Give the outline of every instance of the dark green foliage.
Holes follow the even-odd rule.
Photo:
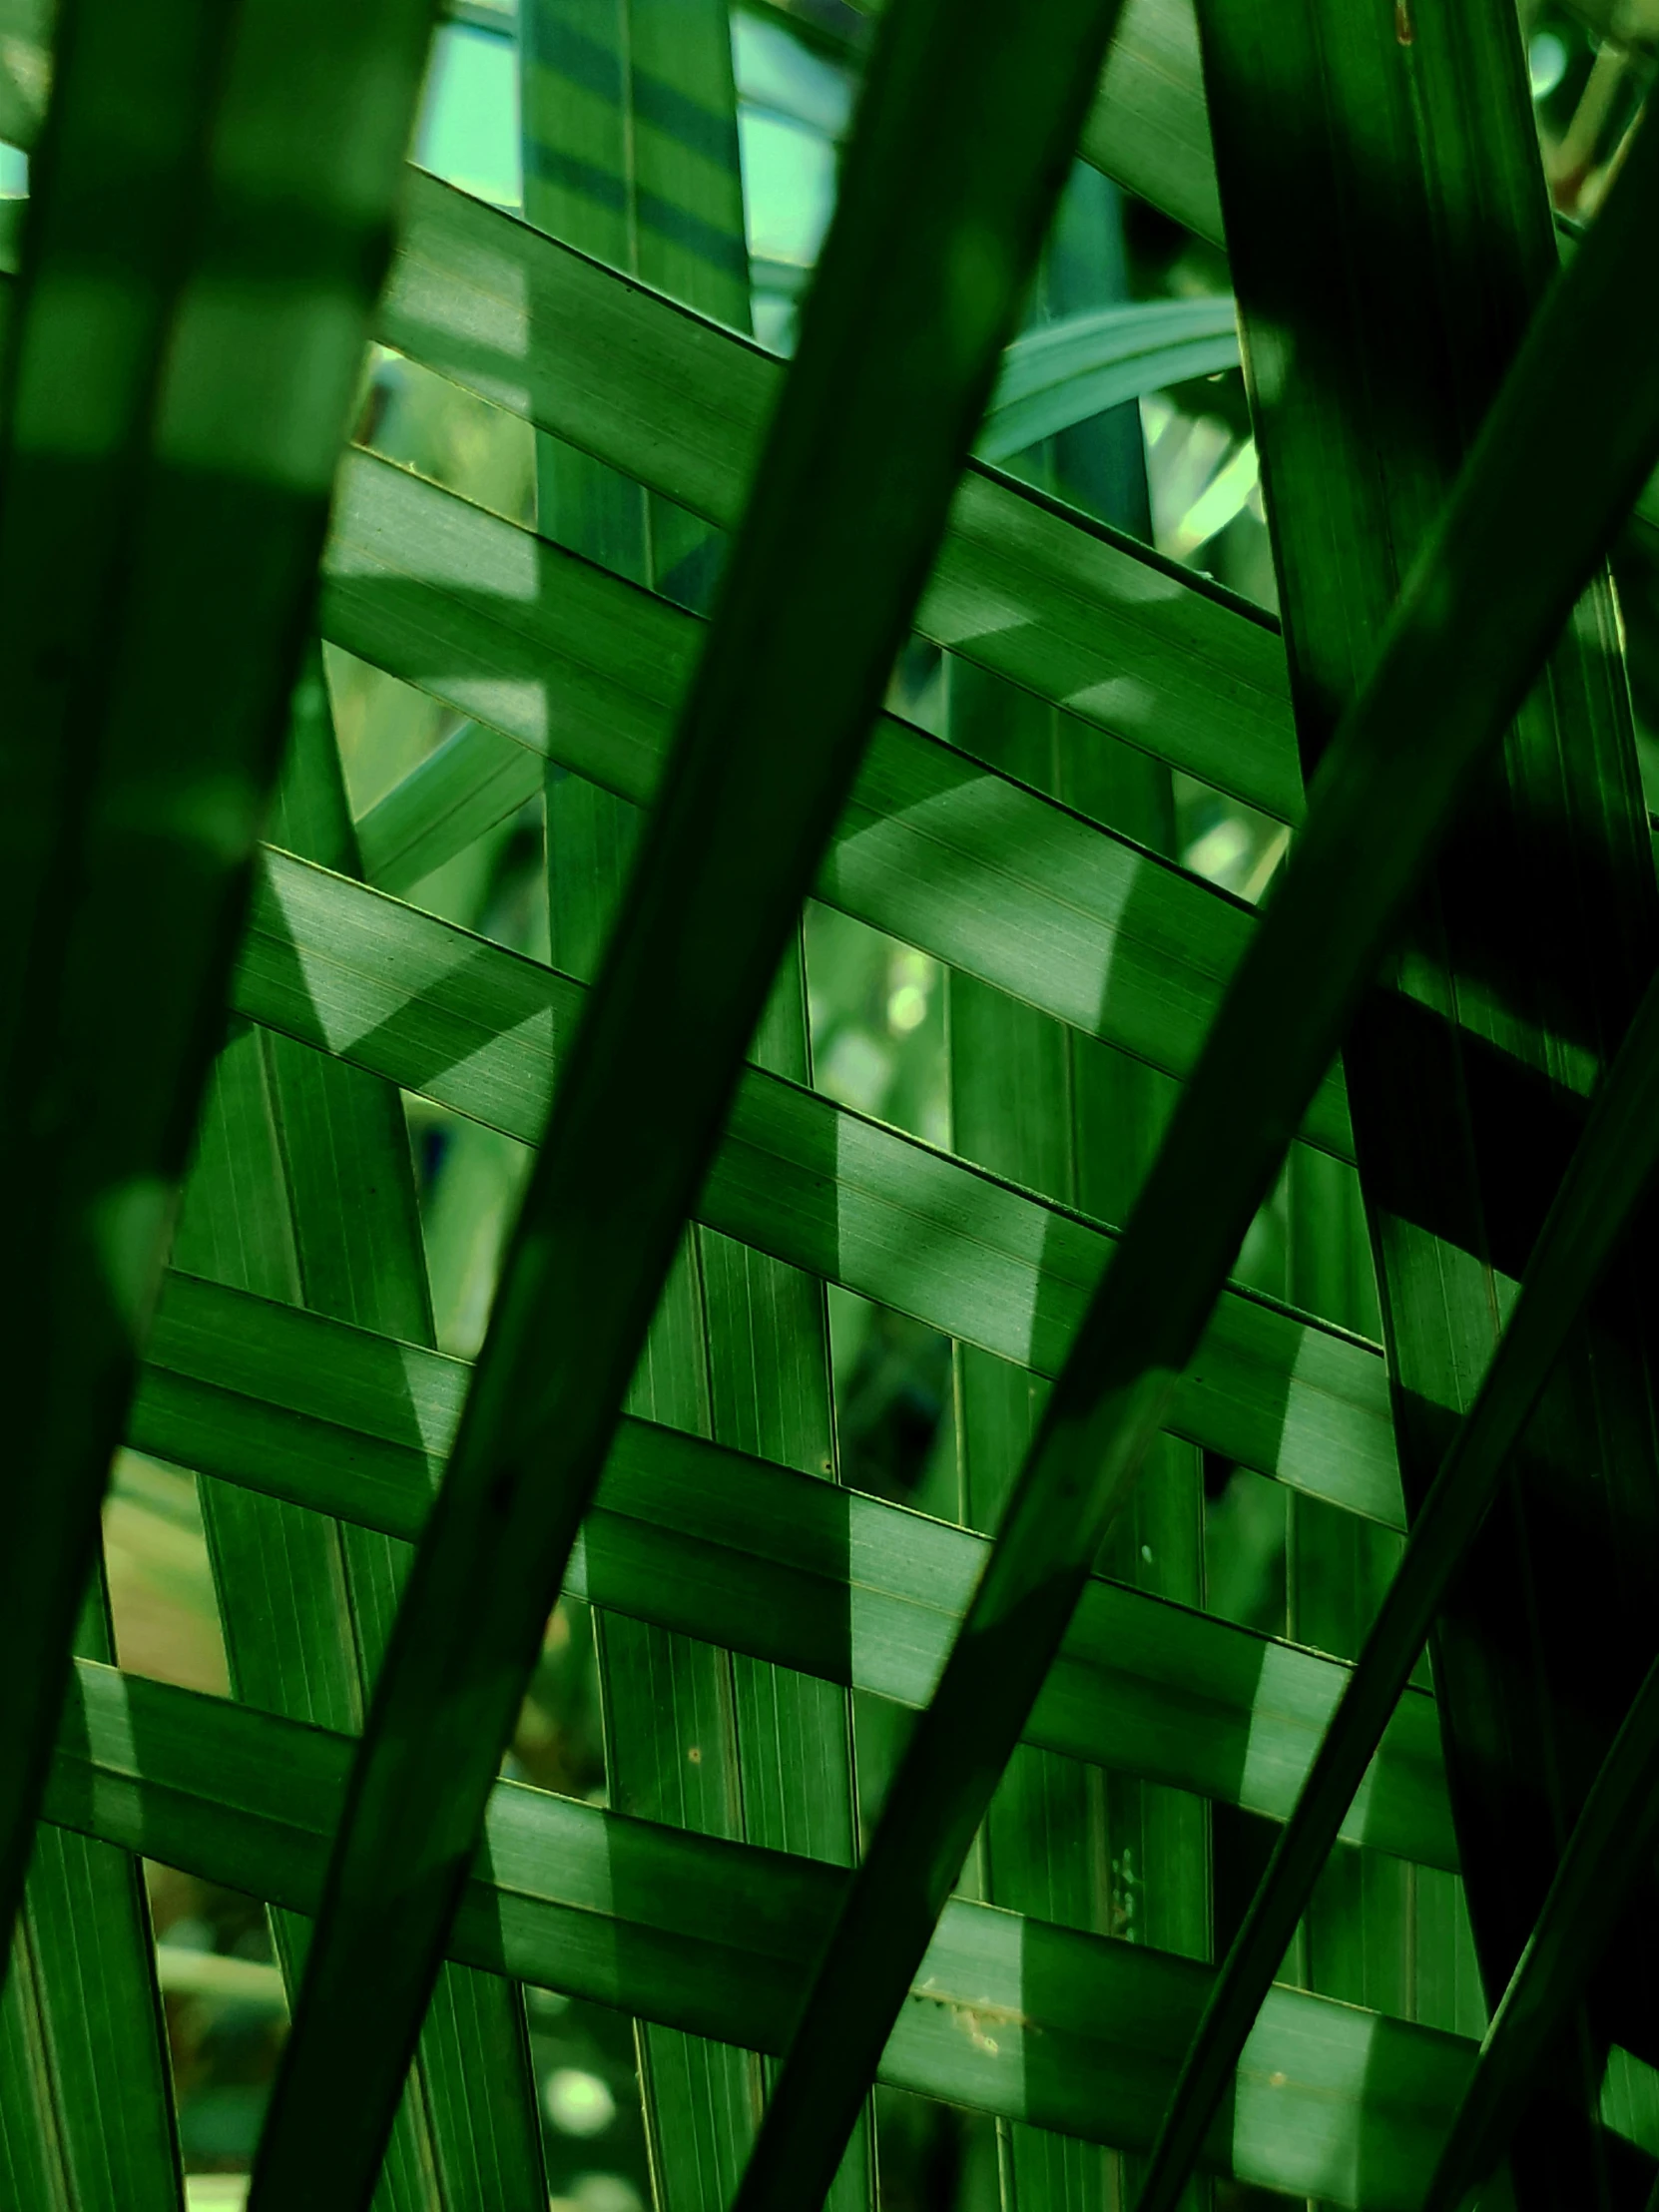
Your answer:
[[[1503,4],[1362,16],[1320,2],[1294,9],[1270,46],[1247,5],[1202,8],[1211,107],[1305,760],[1312,774],[1353,692],[1451,478],[1555,269],[1556,255],[1513,11]],[[1601,1071],[1611,1058],[1659,953],[1659,914],[1610,587],[1591,583],[1422,897],[1344,1051],[1378,1273],[1407,1507],[1416,1511],[1478,1382]],[[1587,1326],[1567,1352],[1434,1640],[1470,1914],[1488,2005],[1496,2001],[1525,1939],[1584,1789],[1651,1655],[1655,1577],[1650,1306],[1616,1266]],[[1576,2122],[1544,2116],[1514,2165],[1523,2203],[1587,2198],[1597,2158]],[[1631,1938],[1629,1979],[1598,2027],[1620,2038],[1652,2003],[1642,1943]],[[1564,2054],[1555,2079],[1568,2106],[1595,2094]],[[1369,280],[1334,293],[1332,262],[1361,256]],[[1535,454],[1516,464],[1526,497],[1551,498]],[[1292,231],[1281,218],[1293,179],[1305,217]],[[1636,146],[1634,192],[1652,151]],[[1577,1673],[1593,1646],[1595,1686]]]
[[[234,947],[247,861],[279,747],[328,489],[370,303],[388,250],[391,204],[428,30],[421,0],[380,0],[364,9],[253,4],[236,14],[187,0],[145,11],[75,0],[59,28],[56,92],[38,162],[8,366],[0,530],[0,647],[12,676],[2,747],[6,960],[0,963],[0,1092],[16,1189],[9,1248],[32,1285],[4,1339],[6,1387],[24,1480],[5,1486],[0,1526],[0,1926],[13,1920],[74,1622],[96,1547],[98,1504],[126,1406]],[[169,679],[188,653],[200,692],[194,713],[176,712]]]
[[[475,1843],[486,1794],[651,1318],[801,899],[853,775],[880,689],[921,584],[1110,25],[1104,10],[1080,3],[1016,30],[997,11],[906,0],[878,49],[802,348],[775,420],[670,768],[536,1164],[467,1410],[381,1673],[253,2186],[256,2212],[287,2202],[356,2207],[378,2165],[397,2092]],[[988,160],[981,128],[1012,80],[1024,86]],[[796,730],[787,754],[773,740],[786,714]],[[319,2177],[315,2142],[333,2151]]]
[[[1424,2199],[1424,2212],[1452,2212],[1471,2188],[1485,2181],[1515,2133],[1550,2049],[1601,1960],[1634,1885],[1651,1874],[1654,1847],[1659,1838],[1659,1793],[1653,1774],[1659,1751],[1659,1660],[1648,1671],[1588,1793],[1526,1946],[1499,2004]]]
[[[1346,718],[1311,799],[1309,824],[1209,1033],[1206,1048],[1052,1393],[989,1562],[928,1712],[912,1737],[876,1833],[815,1978],[739,2205],[746,2212],[786,2202],[784,2175],[817,2189],[845,2134],[848,2091],[869,2077],[1004,1763],[1061,1640],[1100,1540],[1138,1473],[1248,1227],[1403,903],[1659,451],[1659,403],[1642,366],[1651,334],[1628,314],[1630,259],[1647,214],[1645,146],[1529,336],[1394,615],[1376,665]],[[1613,399],[1596,441],[1575,432],[1562,396],[1594,360]],[[1544,481],[1536,509],[1537,475],[1520,484],[1522,457],[1537,461]]]
[[[1659,935],[1638,765],[1653,749],[1652,489],[1597,574],[1659,443],[1640,25],[1469,5],[1059,0],[450,0],[418,104],[419,0],[0,4],[0,813],[13,1427],[0,1505],[0,1897],[20,1898],[0,1988],[0,2212],[198,2212],[222,2199],[335,2212],[1245,2212],[1264,2192],[1369,2212],[1446,2212],[1471,2182],[1522,2212],[1651,2212],[1659,2101],[1652,1989],[1654,1463],[1646,1221],[1610,1261],[1654,1150],[1646,1009]],[[254,2148],[292,1997],[298,2009],[262,2154]]]

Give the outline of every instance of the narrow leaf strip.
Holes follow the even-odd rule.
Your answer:
[[[491,1792],[482,1840],[448,1943],[458,1960],[757,2050],[781,2049],[796,1993],[848,1878],[831,1865],[618,1815],[524,1786],[499,1782]],[[1202,1964],[958,1900],[950,1904],[882,2072],[896,2086],[1098,2140],[1143,2145],[1209,1977]],[[352,1749],[342,1736],[84,1662],[76,1668],[48,1803],[48,1818],[304,1914],[315,1912]],[[1397,2212],[1414,2204],[1474,2050],[1470,2041],[1290,1990],[1277,1990],[1250,2052],[1250,2079],[1234,2124],[1232,2161],[1245,2179],[1338,2203]]]
[[[410,177],[401,242],[376,328],[383,341],[725,528],[737,521],[786,369],[760,347],[418,171]],[[912,622],[920,633],[1156,757],[1287,822],[1301,819],[1304,801],[1282,644],[1272,618],[1138,543],[974,462],[963,472],[935,567]]]
[[[0,10],[0,140],[30,152],[38,141],[47,106],[52,74],[51,44],[54,10],[51,0],[5,0]]]
[[[81,0],[65,11],[56,90],[37,168],[12,338],[0,503],[0,650],[9,688],[0,756],[0,1146],[12,1177],[7,1246],[20,1297],[0,1354],[17,1477],[0,1488],[0,1931],[13,1920],[113,1447],[119,1437],[223,998],[263,800],[274,773],[334,469],[378,279],[427,40],[427,0],[250,0],[238,10],[187,0],[136,10],[120,0]],[[196,692],[190,713],[178,712],[178,671],[188,666]]]
[[[720,1149],[695,1206],[698,1219],[732,1237],[1042,1375],[1057,1374],[1111,1240],[1111,1232],[768,1071],[745,1070]],[[544,1125],[556,1082],[565,1082],[586,992],[573,979],[288,855],[269,850],[232,995],[237,1011],[527,1143]],[[1377,1347],[1229,1288],[1175,1401],[1170,1424],[1194,1441],[1394,1527],[1404,1525],[1382,1364]]]
[[[1541,308],[1391,621],[1376,666],[1321,767],[1305,831],[1228,992],[1195,1075],[1076,1340],[935,1698],[914,1734],[875,1835],[811,1989],[738,2202],[739,2212],[779,2212],[819,2200],[935,1921],[1062,1637],[1105,1529],[1125,1499],[1298,1120],[1339,1042],[1394,920],[1477,768],[1521,700],[1592,568],[1659,453],[1659,393],[1648,365],[1659,334],[1659,298],[1634,299],[1659,170],[1659,131],[1640,138],[1584,245]],[[1569,397],[1592,372],[1607,402],[1589,422]]]
[[[1199,2035],[1184,2065],[1146,2180],[1138,2212],[1171,2212],[1367,1767],[1403,1692],[1438,1608],[1492,1502],[1505,1468],[1581,1310],[1659,1164],[1659,988],[1652,985],[1596,1100],[1592,1116],[1539,1238],[1519,1298],[1489,1370],[1412,1527],[1409,1542],[1298,1804],[1214,1986]]]
[[[365,880],[400,896],[492,828],[510,818],[542,789],[546,768],[539,755],[487,728],[469,721],[454,733],[360,817],[355,827]]]
[[[667,777],[554,1106],[439,1501],[416,1559],[364,1736],[251,2192],[251,2212],[357,2212],[366,2202],[496,1770],[674,1252],[709,1162],[788,934],[847,793],[1054,201],[1115,12],[1098,0],[1058,0],[1037,18],[1013,17],[994,0],[902,0],[877,45],[829,243]],[[987,139],[981,120],[1007,97],[1008,127]]]
[[[992,403],[974,450],[982,459],[996,461],[1020,452],[1037,441],[1169,384],[1239,366],[1240,354],[1234,306],[1230,297],[1154,301],[1104,307],[1044,326],[1021,337],[1007,350]]]
[[[1225,243],[1192,0],[1129,0],[1119,38],[1115,41],[1079,144],[1082,155],[1123,187],[1217,246]]]
[[[1453,2212],[1502,2158],[1547,2053],[1600,1961],[1637,1879],[1650,1872],[1659,1829],[1659,1665],[1657,1658],[1647,1673],[1581,1809],[1534,1929],[1497,2008],[1422,2204],[1423,2212]]]
[[[365,849],[390,861],[392,889],[456,846],[451,840],[522,803],[539,755],[639,805],[656,798],[706,624],[663,599],[376,457],[353,453],[340,473],[318,619],[327,639],[478,720],[429,757],[365,824]],[[881,714],[814,886],[826,900],[1160,1068],[1185,1077],[1254,919],[1245,904],[890,714]],[[1310,1142],[1353,1156],[1341,1075],[1334,1070],[1320,1088],[1306,1128]],[[516,776],[498,732],[529,751]],[[454,825],[440,845],[433,830],[448,816]]]
[[[645,1418],[624,1416],[566,1577],[565,1593],[771,1663],[912,1706],[926,1704],[990,1547],[985,1537]],[[174,1272],[165,1287],[130,1431],[135,1448],[398,1539],[418,1538],[454,1432],[469,1374],[462,1362]],[[1347,1676],[1343,1663],[1094,1576],[1025,1731],[1042,1748],[1282,1819],[1290,1814]],[[1373,1849],[1449,1870],[1457,1865],[1431,1696],[1413,1688],[1398,1707],[1343,1833]]]

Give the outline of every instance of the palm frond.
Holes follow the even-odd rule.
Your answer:
[[[1334,1050],[1383,939],[1485,750],[1495,744],[1589,573],[1659,455],[1659,414],[1644,390],[1640,339],[1626,345],[1595,475],[1562,412],[1561,393],[1592,356],[1605,366],[1615,355],[1646,161],[1634,163],[1530,333],[1324,771],[1303,836],[1229,991],[1124,1236],[1072,1345],[982,1580],[811,1989],[739,2199],[740,2212],[763,2212],[831,2171],[851,2119],[847,2098],[873,2067],[1001,1768],[1063,1634],[1096,1547],[1158,1429],[1255,1210],[1267,1196],[1290,1131]],[[1523,524],[1514,476],[1519,456],[1535,456],[1549,487],[1553,533]]]
[[[1652,2212],[1659,2106],[1652,2009],[1653,1353],[1637,1203],[1659,918],[1641,770],[1659,711],[1654,479],[1620,524],[1659,440],[1641,220],[1655,199],[1638,16],[1297,0],[1265,30],[1238,0],[519,0],[238,1],[0,0],[0,733],[10,1422],[0,1508],[0,2203],[6,2212],[1240,2212],[1263,2192],[1377,2212],[1484,2193],[1527,2212]]]
[[[1010,346],[975,450],[988,461],[1007,457],[1042,439],[1162,387],[1238,365],[1237,335],[1231,300],[1225,298],[1115,305],[1088,311],[1025,334]]]
[[[448,857],[483,812],[497,819],[533,792],[541,756],[637,805],[657,797],[673,731],[705,633],[696,616],[386,463],[354,454],[342,476],[319,613],[328,640],[479,720],[380,803],[394,853],[418,852],[421,867]],[[1044,803],[1013,778],[887,714],[877,717],[854,788],[820,868],[816,889],[832,904],[1176,1075],[1191,1072],[1208,1019],[1251,927],[1244,904],[1170,866],[1121,833],[1101,837],[1080,811]],[[1345,1155],[1352,1151],[1340,1074],[1323,1084],[1308,1122],[1309,1140]],[[516,774],[505,769],[503,736],[534,759]]]
[[[773,1664],[912,1707],[925,1704],[989,1549],[985,1539],[867,1495],[818,1487],[819,1475],[626,1414],[566,1580],[567,1594]],[[134,1447],[407,1542],[419,1537],[458,1420],[468,1375],[459,1361],[175,1274],[165,1289],[130,1431]],[[1281,1819],[1289,1815],[1345,1679],[1345,1664],[1097,1576],[1027,1727],[1028,1739],[1052,1752]],[[1413,1689],[1391,1717],[1363,1802],[1345,1810],[1346,1835],[1428,1867],[1456,1866],[1431,1697]]]

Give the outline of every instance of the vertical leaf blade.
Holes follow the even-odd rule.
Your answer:
[[[1631,326],[1624,289],[1659,155],[1659,133],[1637,144],[1590,237],[1537,319],[1404,593],[1378,659],[1323,767],[1302,840],[1273,894],[1053,1392],[994,1550],[932,1702],[916,1731],[808,1996],[739,2203],[740,2212],[772,2212],[823,2183],[987,1802],[1066,1628],[1099,1539],[1132,1485],[1254,1213],[1267,1197],[1295,1122],[1340,1040],[1386,935],[1485,755],[1496,743],[1659,449],[1659,401],[1643,362],[1650,335]],[[1574,419],[1564,395],[1592,359],[1612,402],[1593,430]],[[1544,482],[1541,508],[1515,476],[1524,455]]]
[[[1556,264],[1524,50],[1510,9],[1500,4],[1357,16],[1319,0],[1292,11],[1270,45],[1247,7],[1210,0],[1200,10],[1221,179],[1306,767],[1311,774],[1451,475]],[[1659,916],[1614,604],[1605,576],[1593,580],[1408,919],[1395,965],[1358,1019],[1345,1059],[1382,1296],[1407,1507],[1416,1512],[1485,1366],[1586,1109],[1659,955]],[[1607,1299],[1563,1362],[1515,1462],[1507,1510],[1490,1518],[1450,1596],[1435,1642],[1472,1928],[1488,2001],[1496,2000],[1531,1927],[1581,1794],[1647,1663],[1659,1576],[1646,1497],[1659,1475],[1648,1405],[1657,1345],[1641,1298]],[[1515,2171],[1522,2202],[1588,2193],[1595,2154],[1568,2110],[1545,2114]],[[1281,197],[1292,177],[1312,219],[1287,234]],[[1591,1645],[1604,1660],[1587,1695],[1565,1689]],[[1653,1993],[1631,1943],[1631,2000],[1650,2008]],[[1339,300],[1327,279],[1335,261],[1358,271]],[[1269,113],[1299,119],[1289,132],[1262,128]]]
[[[723,0],[620,0],[612,11],[542,0],[530,11],[525,142],[526,214],[541,227],[741,331],[749,328],[749,280],[729,15]],[[790,1845],[815,1857],[849,1863],[855,1834],[844,1697],[662,1628],[602,1613],[596,1622],[613,1805],[713,1833]],[[791,1463],[825,1472],[834,1461],[823,1290],[781,1263],[694,1228],[669,1278],[628,1402],[634,1411],[725,1440],[753,1435]],[[762,2069],[754,2054],[641,2022],[636,2032],[653,2176],[661,2212],[724,2212],[759,2119]],[[719,543],[710,525],[616,475],[586,453],[543,436],[536,446],[542,529],[568,547],[694,605],[705,597]],[[625,800],[550,768],[544,785],[552,958],[586,981],[595,968],[638,841],[639,814]],[[806,1077],[805,982],[797,943],[756,1040],[761,1060]],[[869,2200],[867,2142],[844,2177],[848,2210]]]

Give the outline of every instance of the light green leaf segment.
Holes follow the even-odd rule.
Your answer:
[[[671,1427],[628,1415],[571,1566],[566,1594],[906,1706],[925,1701],[988,1548],[986,1538]],[[165,1290],[131,1433],[137,1447],[344,1520],[409,1540],[423,1527],[469,1381],[464,1363],[176,1273]],[[1345,1665],[1124,1585],[1096,1578],[1026,1734],[1045,1749],[1279,1819],[1289,1810],[1346,1675]],[[1362,1803],[1353,1806],[1345,1833],[1378,1849],[1443,1869],[1456,1863],[1431,1701],[1414,1689],[1394,1714]]]
[[[1343,1074],[1331,975],[1352,978],[1448,796],[1435,780],[1493,715],[1607,533],[1635,408],[1586,423],[1579,368],[1510,393],[1527,472],[1488,448],[1432,572],[1456,634],[1434,635],[1423,598],[1362,695],[1364,767],[1350,760],[1292,855],[1300,932],[1178,863],[1177,777],[1300,827],[1311,769],[1553,264],[1508,0],[1468,0],[1403,36],[1342,0],[1290,0],[1268,41],[1246,0],[1204,0],[1213,108],[1294,678],[1261,613],[1153,553],[1134,399],[1239,357],[1231,296],[1131,304],[1109,179],[1222,240],[1196,25],[1187,0],[1130,0],[929,582],[906,666],[943,658],[931,719],[892,693],[813,883],[813,896],[938,960],[948,1001],[949,1151],[814,1089],[804,953],[792,937],[607,1451],[636,1333],[600,1383],[540,1382],[589,1285],[619,1311],[641,1275],[627,1223],[683,1139],[672,1088],[737,1054],[674,1035],[664,950],[686,882],[634,891],[657,933],[587,1084],[595,1200],[544,1216],[589,1240],[580,1279],[513,1304],[518,1349],[480,1367],[485,1437],[466,1445],[473,1364],[437,1349],[441,1254],[479,1174],[514,1185],[572,1063],[711,626],[726,534],[740,525],[786,368],[755,343],[726,0],[519,0],[524,221],[411,169],[375,334],[421,368],[531,424],[538,508],[532,528],[367,450],[348,451],[313,614],[320,471],[302,561],[261,568],[269,512],[245,502],[224,538],[254,565],[210,573],[191,499],[147,509],[156,576],[124,660],[124,724],[181,764],[207,823],[206,751],[189,749],[225,703],[283,703],[308,636],[240,954],[224,928],[146,936],[150,876],[120,860],[73,923],[65,1003],[156,1121],[170,1082],[158,978],[223,970],[177,1058],[220,1046],[125,1434],[196,1471],[234,1697],[209,1699],[119,1672],[109,1606],[95,1581],[0,1995],[0,2212],[183,2212],[169,2064],[141,1863],[150,1858],[264,1900],[289,1991],[306,1956],[414,1546],[438,1524],[421,1648],[384,1738],[417,1744],[356,1864],[303,2079],[259,2187],[294,2212],[315,2183],[342,2212],[528,2212],[547,2203],[526,1983],[633,2021],[655,2212],[729,2212],[781,2078],[783,2122],[741,2201],[874,2212],[876,2084],[989,2115],[1002,2212],[1127,2212],[1209,2001],[1226,1896],[1312,1774],[1439,1444],[1472,1394],[1599,1068],[1653,959],[1656,909],[1614,623],[1603,585],[1580,609]],[[1647,1991],[1620,1951],[1572,2019],[1626,1893],[1648,1878],[1658,1693],[1649,1604],[1576,1723],[1555,1676],[1612,1633],[1598,1578],[1551,1538],[1563,1496],[1638,1592],[1650,1469],[1645,1293],[1633,1272],[1593,1309],[1514,1460],[1535,1607],[1513,1557],[1480,1551],[1437,1658],[1384,1714],[1307,1912],[1160,2176],[1158,2205],[1227,2203],[1223,2175],[1307,2203],[1412,2212],[1452,2203],[1506,2148],[1524,2212],[1591,2201],[1588,2161],[1612,2157],[1550,2064],[1564,2026],[1599,2057]],[[215,56],[241,25],[270,87],[355,23],[403,40],[402,105],[372,110],[384,186],[408,133],[416,0],[76,1],[66,16],[57,114],[79,130],[85,236],[66,258],[44,143],[46,10],[0,0],[0,139],[39,150],[12,336],[41,327],[41,276],[91,245],[142,304],[129,429],[168,336]],[[592,1608],[609,1802],[494,1791],[374,2184],[438,1939],[396,1819],[443,1832],[451,1781],[492,1771],[476,1720],[519,1659],[490,1642],[509,1605],[536,1627],[577,1506],[520,1558],[490,1550],[498,1478],[602,1468],[561,1602]],[[56,455],[20,528],[16,477],[0,476],[1,764],[55,728],[21,626],[42,606],[98,639],[98,575],[122,572],[132,453],[78,477]],[[842,1486],[826,1285],[952,1340],[952,1411],[914,1510]],[[1117,1375],[1137,1443],[1159,1420],[1138,1491],[1097,1546],[1076,1541],[1080,1489],[989,1538],[1105,1272],[1093,1368]],[[353,826],[337,754],[322,641],[466,718]],[[845,1923],[860,1967],[809,2015],[807,2072],[779,2066],[850,1887],[862,1823],[851,1711],[862,1743],[911,1732],[931,1763],[902,1780],[884,1917]],[[547,956],[531,959],[423,909],[430,877],[490,830],[545,828]],[[1283,1514],[1286,1602],[1268,1632],[1207,1608],[1208,1487],[1250,1483]],[[767,677],[710,843],[814,726],[795,669],[829,667],[810,620]],[[1648,297],[1590,232],[1609,390],[1637,392],[1654,440]],[[877,623],[882,589],[825,549],[836,486],[769,509],[777,545],[818,544],[814,604]],[[0,1484],[0,1646],[12,1648],[57,1489]],[[258,358],[180,399],[175,423],[271,426]],[[846,461],[872,450],[915,333],[890,309],[884,375]],[[1226,1240],[1283,1174],[1284,1264]],[[110,130],[77,109],[75,28],[97,20]],[[761,664],[791,608],[751,577],[750,636],[723,681]],[[1,872],[26,939],[35,864],[15,795]],[[404,1101],[449,1145],[423,1223]],[[0,1704],[48,1741],[39,1669],[0,1665]],[[68,1277],[53,1336],[83,1362],[103,1331]],[[1365,197],[1383,168],[1415,255],[1378,245]],[[1087,1376],[1060,1385],[1069,1418],[1110,1431]],[[461,1884],[469,1837],[444,1836],[421,1874]],[[1186,1146],[1126,1236],[1169,1123]],[[470,1502],[433,1522],[458,1433]],[[1464,1878],[1491,1996],[1510,1991],[1478,2057],[1483,2013]],[[983,40],[1023,37],[985,0],[960,0]],[[606,1143],[621,1097],[657,1143]],[[1483,1758],[1480,1716],[1502,1706],[1504,1761]]]
[[[204,1277],[416,1345],[432,1344],[432,1320],[407,1131],[395,1088],[276,1033],[241,1023],[218,1060],[175,1246],[175,1263]],[[348,1733],[358,1730],[412,1554],[408,1544],[222,1481],[203,1479],[201,1497],[235,1696],[271,1712]],[[455,2212],[477,2203],[531,2203],[544,2191],[534,2089],[517,1991],[494,1978],[451,1965],[440,1977],[392,2138],[376,2204],[381,2212]],[[319,651],[312,647],[295,697],[284,773],[270,827],[272,835],[329,865],[355,873],[355,853]],[[307,1925],[291,1914],[272,1914],[278,1958],[291,1989],[304,1962]]]
[[[450,1957],[761,2051],[781,2049],[802,1978],[829,1926],[846,1877],[835,1867],[608,1812],[509,1782],[492,1792],[482,1853],[451,1933]],[[1193,1962],[957,1899],[947,1910],[879,2075],[897,2086],[1096,2141],[1145,2145],[1202,2001],[1207,1972]],[[51,1819],[304,1913],[315,1911],[352,1749],[349,1738],[78,1661],[47,1802]],[[1384,2212],[1411,2212],[1474,2052],[1470,2042],[1285,1989],[1275,1991],[1246,2056],[1246,2077],[1219,2147],[1247,2182]]]
[[[785,368],[773,355],[432,180],[416,176],[406,190],[403,238],[376,323],[383,341],[617,467],[703,518],[729,528],[739,518]],[[1268,814],[1293,823],[1302,816],[1303,793],[1282,650],[1270,617],[1132,541],[1060,511],[981,463],[963,470],[939,557],[913,619],[917,632]]]
[[[1056,1374],[1114,1234],[1100,1224],[767,1071],[752,1067],[742,1080],[723,1144],[695,1209],[705,1225],[1046,1377]],[[524,1143],[533,1142],[565,1066],[586,993],[574,979],[289,855],[268,850],[231,997],[235,1009]],[[1377,1347],[1234,1287],[1224,1292],[1204,1338],[1203,1356],[1176,1390],[1170,1426],[1193,1442],[1392,1526],[1403,1525],[1383,1367]]]
[[[1003,370],[975,450],[983,458],[996,461],[1021,452],[1038,441],[1162,387],[1238,365],[1239,354],[1232,301],[1226,298],[1114,304],[1080,312],[1024,335],[1007,350]]]
[[[740,331],[749,328],[749,280],[728,11],[722,0],[528,0],[522,17],[525,213],[539,228]],[[857,1847],[850,1718],[845,1692],[637,1618],[602,1611],[595,1617],[612,1805],[698,1831],[849,1865]],[[835,1455],[824,1287],[812,1276],[707,1229],[692,1229],[666,1289],[629,1401],[634,1411],[822,1476],[833,1474]],[[641,2022],[637,2045],[654,2183],[662,2212],[725,2212],[758,2125],[764,2083],[754,2054]],[[695,607],[706,607],[719,547],[710,526],[579,449],[542,436],[536,453],[540,533],[607,570]],[[550,937],[554,964],[591,979],[637,840],[639,815],[627,797],[548,764],[544,794]],[[761,1063],[802,1083],[809,1079],[805,974],[799,938],[787,960],[755,1050]],[[852,2212],[874,2201],[873,2140],[865,2119],[831,2194],[835,2212]]]

